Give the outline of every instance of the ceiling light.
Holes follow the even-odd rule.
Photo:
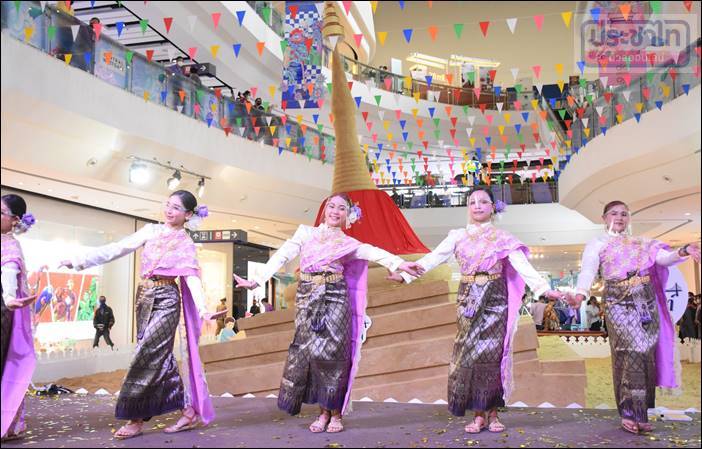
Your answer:
[[[205,180],[206,179],[202,178],[198,181],[198,197],[201,198],[204,196],[205,190]]]
[[[135,184],[142,185],[148,182],[150,176],[146,164],[140,161],[136,160],[131,163],[129,174],[129,182]]]
[[[179,170],[175,170],[175,171],[172,177],[167,180],[167,185],[170,191],[171,190],[175,190],[179,185],[182,178],[182,174]]]

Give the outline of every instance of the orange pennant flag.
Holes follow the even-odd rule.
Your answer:
[[[437,36],[438,28],[435,26],[433,25],[428,28],[428,30],[429,34],[433,42],[434,41],[435,41]]]
[[[178,91],[179,97],[181,99],[181,103],[184,103],[185,96],[186,92],[182,89]]]
[[[262,42],[257,42],[256,45],[259,56],[262,56],[263,50],[265,46],[265,42],[260,41]]]
[[[105,65],[110,65],[111,60],[112,56],[112,52],[110,51],[105,51],[104,54]]]

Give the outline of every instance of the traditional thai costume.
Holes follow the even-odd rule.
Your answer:
[[[536,271],[527,260],[528,248],[511,234],[495,227],[490,223],[470,224],[467,228],[454,230],[433,251],[416,262],[428,272],[454,255],[460,267],[462,275],[457,298],[457,332],[449,369],[448,392],[448,409],[455,416],[464,416],[467,410],[486,411],[505,406],[513,387],[512,372],[512,343],[517,327],[525,281],[537,297],[549,290],[549,284]],[[406,281],[410,281],[412,277],[402,274]]]
[[[2,234],[1,241],[2,298],[1,307],[1,372],[1,436],[19,435],[26,430],[24,407],[24,397],[31,380],[36,363],[33,341],[31,306],[27,306],[11,311],[6,306],[6,301],[28,296],[27,273],[22,251],[19,243],[12,234]]]
[[[301,403],[318,404],[325,409],[347,411],[354,377],[358,371],[367,299],[367,261],[377,262],[394,272],[403,262],[401,258],[348,236],[339,229],[322,224],[317,227],[301,225],[294,235],[271,257],[261,275],[254,279],[261,286],[285,264],[300,256],[300,278],[296,298],[295,335],[288,352],[278,399],[278,408],[294,415],[300,413]]]
[[[147,420],[152,417],[191,406],[200,417],[203,424],[207,424],[214,419],[214,413],[198,351],[198,345],[203,315],[206,311],[195,245],[185,229],[174,229],[164,224],[148,224],[140,230],[118,242],[93,249],[88,254],[71,260],[75,269],[80,270],[105,263],[130,253],[143,246],[141,257],[141,281],[136,296],[137,347],[117,401],[115,415],[118,419]],[[187,339],[187,350],[182,364],[188,373],[181,378],[173,351],[175,338],[181,315],[181,298]]]
[[[683,260],[675,251],[669,251],[668,246],[659,241],[622,234],[605,234],[590,241],[583,252],[582,266],[577,285],[577,292],[589,298],[589,290],[598,272],[604,281],[605,316],[611,351],[615,397],[620,417],[640,423],[648,422],[647,408],[654,408],[656,386],[667,388],[677,388],[679,384],[676,373],[674,324],[668,311],[664,289],[668,278],[668,267]]]

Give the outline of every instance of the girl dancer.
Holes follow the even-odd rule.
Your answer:
[[[2,393],[1,408],[1,436],[3,441],[21,438],[26,430],[24,415],[24,396],[31,381],[36,362],[33,341],[30,305],[37,296],[27,297],[27,273],[23,255],[20,245],[13,235],[25,232],[34,224],[34,216],[26,212],[27,207],[23,198],[12,193],[1,197],[1,274],[2,278],[1,327],[1,389]]]
[[[361,217],[360,207],[354,206],[346,194],[335,194],[326,200],[324,222],[317,227],[301,225],[293,236],[271,257],[262,275],[257,279],[249,281],[235,275],[237,287],[254,288],[263,284],[285,264],[300,255],[300,278],[296,301],[295,338],[290,346],[278,397],[278,407],[292,415],[299,413],[303,402],[310,404],[319,403],[321,410],[320,417],[309,427],[313,433],[343,431],[341,415],[347,411],[354,377],[358,370],[366,304],[366,286],[367,260],[379,263],[392,271],[401,270],[413,275],[421,274],[415,263],[407,262],[379,248],[364,244],[345,234],[341,228],[348,227]]]
[[[688,244],[675,251],[669,251],[668,246],[659,241],[630,235],[629,229],[630,217],[628,206],[620,201],[612,201],[605,206],[602,217],[607,229],[607,233],[590,241],[583,252],[581,273],[578,278],[576,298],[578,303],[585,299],[597,274],[601,275],[605,282],[603,298],[606,303],[605,316],[610,342],[615,396],[623,430],[633,433],[652,431],[652,426],[648,421],[647,409],[655,407],[655,387],[675,388],[680,385],[676,377],[674,350],[675,341],[674,324],[668,312],[664,290],[668,275],[668,266],[678,263],[690,255],[699,264],[700,248],[695,244]]]
[[[467,228],[453,230],[433,251],[416,262],[427,272],[445,261],[453,254],[460,265],[462,277],[458,292],[457,324],[458,330],[451,359],[448,383],[448,409],[454,416],[464,416],[467,410],[474,410],[474,420],[464,428],[467,433],[478,433],[486,427],[486,411],[488,431],[501,433],[506,427],[498,420],[497,407],[504,407],[512,389],[512,369],[511,351],[513,337],[516,331],[525,281],[537,297],[544,295],[550,299],[561,299],[564,295],[549,288],[548,282],[540,276],[527,260],[527,247],[512,235],[493,226],[491,222],[494,213],[503,211],[505,206],[501,201],[495,202],[491,191],[475,187],[468,196],[469,222]],[[408,276],[394,274],[389,279],[411,281]]]
[[[207,214],[206,206],[198,207],[195,197],[188,191],[181,190],[173,193],[165,204],[165,224],[150,224],[123,240],[94,249],[84,256],[64,261],[60,265],[79,270],[109,262],[143,247],[141,258],[141,281],[136,296],[137,334],[136,352],[120,391],[115,417],[130,420],[114,434],[117,439],[131,438],[142,434],[143,423],[152,417],[181,409],[183,414],[176,424],[165,429],[165,433],[174,433],[194,428],[200,423],[206,425],[214,419],[214,413],[198,352],[198,345],[202,319],[215,319],[227,311],[214,314],[206,312],[195,245],[184,227],[195,229]],[[187,369],[186,388],[181,378],[173,351],[176,330],[180,319],[181,297],[187,337],[187,361],[182,364]],[[180,289],[176,281],[177,277],[180,281]]]

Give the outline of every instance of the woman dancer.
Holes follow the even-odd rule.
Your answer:
[[[699,264],[700,248],[695,244],[688,244],[675,251],[669,251],[668,246],[659,241],[630,235],[629,229],[630,217],[628,206],[622,201],[613,201],[605,205],[602,218],[606,225],[607,233],[590,241],[583,252],[582,269],[578,278],[576,300],[581,303],[587,296],[598,272],[605,281],[603,298],[611,351],[615,396],[623,430],[633,433],[652,431],[652,426],[648,421],[647,409],[655,407],[655,387],[676,388],[680,383],[676,376],[674,350],[675,341],[674,324],[668,312],[664,290],[668,275],[668,266],[678,263],[690,255]]]
[[[194,229],[207,214],[206,206],[198,207],[195,197],[188,191],[181,190],[172,193],[164,207],[165,224],[148,224],[140,230],[118,242],[93,249],[86,255],[63,261],[60,265],[79,270],[106,263],[135,251],[143,246],[141,258],[141,282],[136,294],[137,343],[136,352],[120,391],[115,413],[116,418],[130,420],[114,434],[118,440],[142,435],[143,422],[155,416],[164,414],[181,409],[183,414],[176,424],[165,429],[165,433],[174,433],[194,428],[200,423],[206,425],[214,419],[214,413],[198,352],[198,345],[202,319],[215,319],[227,311],[214,314],[206,311],[195,246],[184,227]],[[187,337],[187,362],[182,363],[189,373],[181,379],[173,352],[176,331],[180,319],[181,297]],[[180,288],[175,281],[180,278]]]
[[[2,393],[1,408],[1,432],[2,441],[6,441],[21,438],[26,430],[24,415],[24,396],[31,381],[36,361],[33,342],[30,305],[37,296],[27,297],[27,273],[21,246],[13,234],[25,233],[34,223],[34,217],[28,213],[24,199],[18,195],[8,194],[1,197],[1,274],[2,278],[1,327],[1,389]]]
[[[271,257],[259,279],[249,281],[235,275],[237,287],[254,288],[261,286],[286,263],[300,255],[300,278],[296,300],[295,336],[289,350],[278,397],[278,407],[292,415],[299,414],[303,402],[309,404],[318,403],[321,409],[320,417],[310,425],[310,431],[335,433],[343,430],[341,415],[347,411],[353,379],[358,369],[365,313],[367,260],[379,263],[392,271],[401,270],[414,275],[419,274],[416,265],[373,246],[361,243],[343,233],[342,226],[348,227],[361,217],[361,210],[344,194],[335,194],[326,200],[324,222],[317,227],[301,225],[293,236]]]
[[[457,324],[458,329],[451,360],[448,383],[448,409],[454,416],[464,416],[467,409],[475,411],[473,421],[464,428],[467,433],[478,433],[486,427],[486,411],[488,431],[501,433],[506,427],[498,420],[497,407],[504,407],[512,389],[511,354],[512,340],[517,328],[519,311],[524,290],[524,281],[533,290],[535,298],[544,295],[550,299],[560,299],[566,295],[550,289],[547,281],[540,276],[527,260],[527,247],[512,235],[493,226],[491,221],[495,213],[503,211],[505,206],[501,201],[495,203],[492,191],[475,187],[468,196],[469,222],[467,228],[452,230],[444,241],[417,262],[427,272],[444,262],[453,254],[460,265],[462,277],[458,292]],[[389,279],[411,281],[408,276],[394,274]]]

